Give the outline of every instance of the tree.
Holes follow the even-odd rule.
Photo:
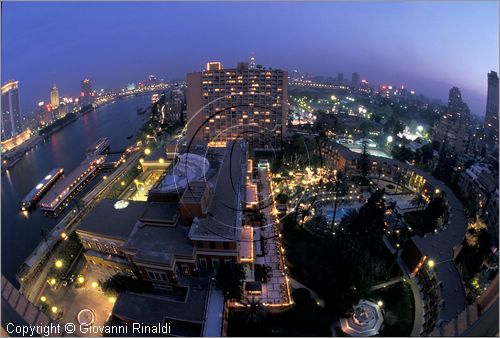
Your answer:
[[[146,290],[146,285],[136,277],[131,275],[122,273],[118,273],[103,281],[100,281],[101,288],[105,294],[117,294],[122,293],[127,291],[140,293]]]
[[[242,303],[247,306],[244,312],[244,318],[247,323],[252,324],[256,324],[264,321],[267,315],[267,311],[260,299],[256,299],[255,297],[247,298]]]
[[[234,299],[240,301],[242,297],[242,293],[243,281],[246,275],[242,265],[238,263],[229,262],[220,266],[217,271],[216,280],[216,284],[217,288],[221,289],[227,299]]]
[[[359,159],[361,172],[363,178],[366,178],[370,170],[370,160],[369,156],[367,152],[367,146],[365,141],[363,144],[363,151]]]
[[[433,231],[437,228],[438,224],[438,220],[446,215],[447,209],[446,202],[444,198],[440,196],[431,197],[431,199],[424,212],[423,219],[426,226],[426,231]]]
[[[404,146],[394,145],[391,151],[392,156],[396,159],[402,161],[410,161],[415,159],[416,158],[416,154]]]
[[[410,202],[411,205],[416,207],[417,209],[418,210],[424,201],[422,195],[419,193],[415,195]]]
[[[420,150],[421,158],[421,163],[423,164],[427,164],[433,157],[433,146],[431,143],[427,143],[429,144],[425,144]]]

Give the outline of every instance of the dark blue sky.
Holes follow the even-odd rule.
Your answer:
[[[431,97],[445,99],[452,84],[458,86],[475,114],[485,115],[486,75],[489,70],[499,70],[498,2],[449,2],[324,3],[263,3],[160,3],[156,2],[60,3],[2,2],[2,81],[13,78],[20,81],[22,111],[28,111],[40,100],[48,101],[50,88],[55,82],[62,95],[78,95],[79,81],[86,76],[91,78],[95,88],[114,88],[142,80],[150,73],[165,78],[183,78],[188,71],[200,70],[208,60],[221,60],[228,66],[234,66],[238,60],[246,60],[253,52],[258,63],[267,66],[328,76],[343,72],[348,78],[355,70],[372,83],[403,84]]]

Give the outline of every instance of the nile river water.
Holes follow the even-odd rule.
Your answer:
[[[15,276],[20,266],[41,240],[42,230],[49,230],[54,227],[64,214],[60,215],[58,219],[46,218],[39,209],[32,210],[28,215],[22,214],[19,210],[20,201],[51,169],[62,166],[67,174],[84,161],[86,149],[100,137],[110,137],[110,151],[117,151],[127,147],[134,141],[126,138],[131,135],[135,135],[142,126],[147,115],[137,115],[137,107],[146,107],[150,102],[150,95],[123,98],[88,113],[50,136],[43,142],[28,151],[14,167],[1,174],[1,271],[14,285],[18,285]]]

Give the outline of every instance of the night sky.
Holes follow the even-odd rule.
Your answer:
[[[140,82],[150,73],[166,79],[183,79],[188,71],[201,70],[207,61],[219,60],[229,67],[254,54],[258,63],[269,67],[306,72],[316,75],[333,76],[342,71],[348,80],[355,70],[372,83],[387,83],[398,86],[402,84],[425,95],[446,100],[449,88],[453,85],[458,86],[475,114],[484,116],[488,70],[498,71],[499,54],[498,15],[498,2],[446,2],[435,3],[426,2],[342,3],[283,3],[160,3],[156,2],[72,3],[56,3],[2,2],[2,82],[8,79],[19,79],[22,112],[30,111],[41,100],[48,101],[51,85],[56,84],[61,95],[78,95],[80,79],[90,77],[96,89],[121,87],[130,82]]]

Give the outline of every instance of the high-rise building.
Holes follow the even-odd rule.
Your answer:
[[[21,117],[19,96],[18,85],[18,81],[10,81],[1,86],[2,98],[2,115],[1,138],[3,140],[8,139],[22,132],[22,122]]]
[[[499,135],[499,123],[498,119],[499,115],[499,78],[497,73],[493,71],[488,73],[488,81],[487,102],[485,118],[484,122],[484,126],[486,137],[488,142],[497,143],[498,145]]]
[[[261,68],[251,69],[248,63],[238,63],[237,68],[224,69],[221,62],[209,62],[205,71],[187,74],[187,135],[189,140],[204,140],[214,145],[223,145],[229,140],[244,138],[248,140],[250,145],[258,149],[265,149],[280,148],[283,134],[286,126],[288,107],[288,81],[287,72],[282,70]]]
[[[92,103],[92,87],[90,79],[85,79],[81,81],[80,106],[81,105],[82,107]]]
[[[351,82],[352,87],[357,88],[359,88],[360,84],[360,75],[357,73],[352,73],[352,77]]]
[[[50,95],[50,99],[51,105],[53,109],[57,109],[59,106],[59,95],[57,87],[54,85],[51,90]]]
[[[467,104],[463,102],[460,90],[456,87],[452,87],[449,92],[448,107],[448,112],[456,119],[464,119],[464,117],[467,121],[470,117],[470,110]]]
[[[434,140],[439,142],[443,148],[445,144],[447,149],[455,154],[460,154],[467,150],[469,141],[469,133],[474,131],[469,130],[470,118],[470,110],[467,104],[463,102],[460,90],[456,87],[452,87],[449,92],[448,107],[436,124],[434,130]]]
[[[250,59],[250,61],[249,68],[251,69],[255,69],[256,67],[255,57],[253,55]]]
[[[342,73],[338,73],[337,80],[338,84],[343,84],[344,82],[344,74]]]

